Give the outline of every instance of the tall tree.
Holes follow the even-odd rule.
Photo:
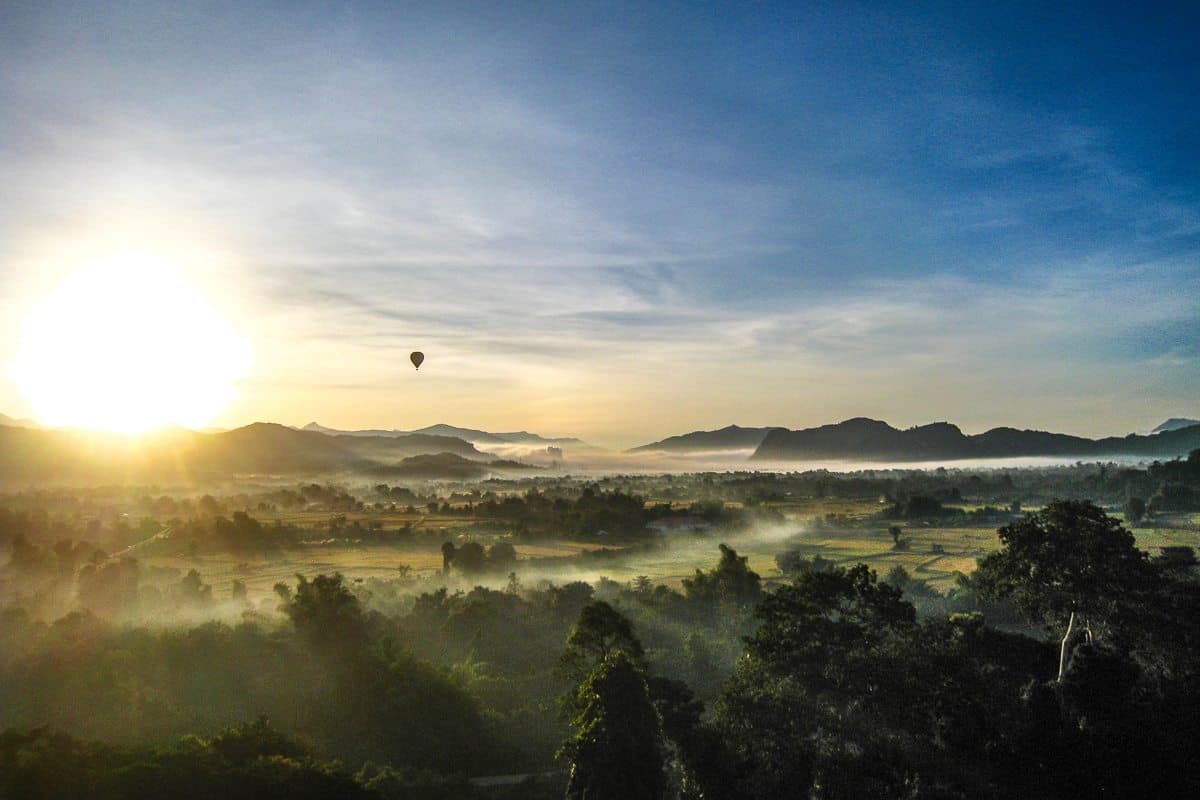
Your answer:
[[[748,606],[757,602],[762,594],[760,576],[748,567],[747,557],[738,555],[737,551],[723,543],[719,545],[721,557],[716,567],[708,572],[697,569],[692,577],[683,579],[684,592],[689,599],[707,605],[714,606],[720,603]]]
[[[1090,501],[1056,500],[1044,508],[998,530],[1002,548],[981,561],[976,575],[980,591],[986,596],[1010,599],[1030,618],[1062,633],[1059,676],[1061,682],[1075,638],[1091,641],[1095,635],[1118,635],[1130,628],[1137,609],[1154,585],[1156,574],[1145,553],[1137,548],[1132,533]]]
[[[644,657],[643,647],[629,620],[606,601],[595,600],[584,606],[568,635],[562,661],[568,672],[576,676],[584,675],[607,658],[619,652],[624,653],[634,663],[642,665]]]
[[[581,710],[571,721],[573,733],[560,750],[560,754],[570,759],[570,776],[566,796],[570,800],[661,800],[665,786],[661,719],[650,698],[645,678],[639,666],[624,651],[618,651],[605,658],[577,689],[576,705]]]
[[[298,574],[296,590],[285,598],[283,609],[301,637],[324,651],[345,654],[365,650],[369,641],[367,621],[359,601],[346,586],[341,574],[328,575],[320,574],[310,581]]]

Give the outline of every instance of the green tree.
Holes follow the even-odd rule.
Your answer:
[[[1124,511],[1125,521],[1130,524],[1137,524],[1145,517],[1147,506],[1146,502],[1141,498],[1134,496],[1130,496],[1125,504]]]
[[[799,573],[829,569],[835,566],[836,562],[817,555],[806,557],[800,550],[790,550],[776,556],[775,560],[780,571],[789,576]]]
[[[839,735],[839,729],[861,716],[862,699],[879,691],[875,672],[864,666],[885,644],[916,624],[914,608],[901,599],[899,589],[876,582],[876,576],[863,564],[850,569],[836,568],[797,574],[795,582],[765,596],[755,611],[760,626],[746,641],[746,654],[717,702],[715,724],[743,777],[741,797],[805,797],[818,777],[820,760],[843,761],[845,749],[861,746]]]
[[[879,583],[874,572],[861,564],[849,569],[838,568],[801,574],[793,583],[767,595],[754,614],[762,624],[747,640],[747,654],[771,666],[802,677],[811,690],[825,688],[844,688],[854,677],[847,660],[856,653],[873,647],[899,632],[911,628],[915,621],[915,609],[902,599],[900,590],[885,583]]]
[[[988,630],[979,615],[960,615],[950,620],[917,621],[913,606],[902,599],[898,588],[879,582],[873,572],[861,565],[802,573],[793,583],[765,596],[755,612],[760,625],[746,641],[746,653],[718,699],[712,724],[719,734],[727,767],[706,774],[718,778],[722,797],[916,798],[1047,796],[1036,787],[1027,794],[1010,790],[1012,776],[1025,781],[1028,768],[1001,773],[1009,762],[1010,743],[1019,739],[1015,707],[1020,688],[1030,680],[1030,665],[1046,661],[1050,648],[1027,638]],[[733,787],[720,776],[738,775]]]
[[[645,652],[628,618],[604,601],[596,600],[588,603],[583,607],[576,622],[569,632],[562,660],[570,672],[584,674],[609,657],[619,652],[625,653],[634,663],[642,664]]]
[[[475,575],[485,570],[487,566],[487,555],[484,546],[477,542],[468,542],[461,546],[454,555],[454,563],[465,575]]]
[[[1081,636],[1089,641],[1097,634],[1117,634],[1131,627],[1131,615],[1154,583],[1155,571],[1144,553],[1135,546],[1134,536],[1119,523],[1090,501],[1056,500],[1039,512],[1031,513],[997,531],[1002,548],[980,562],[976,578],[980,592],[989,597],[1010,599],[1030,618],[1062,632],[1058,679],[1062,681],[1074,640]]]
[[[704,604],[714,606],[720,603],[729,603],[735,605],[751,605],[758,601],[762,594],[760,576],[748,567],[747,557],[741,556],[733,549],[722,543],[719,547],[721,558],[716,567],[708,573],[697,569],[693,577],[683,579],[684,592],[688,599]]]
[[[488,566],[492,571],[501,572],[510,571],[517,561],[517,552],[511,543],[502,541],[494,544],[488,548],[487,559]]]
[[[573,733],[560,750],[560,756],[570,759],[570,774],[566,797],[570,800],[661,800],[665,787],[661,720],[650,698],[645,678],[639,666],[622,650],[607,656],[588,676],[576,691],[576,704],[580,711],[571,721]]]
[[[283,593],[276,587],[284,601],[282,609],[302,638],[325,652],[347,656],[364,651],[369,642],[367,621],[358,600],[346,586],[341,574],[328,575],[320,574],[310,581],[298,574],[296,591]]]
[[[232,764],[243,764],[258,758],[273,756],[281,756],[289,758],[301,758],[309,755],[308,750],[294,739],[273,728],[265,716],[260,716],[253,722],[240,725],[225,730],[216,735],[209,743],[210,749]]]
[[[204,584],[198,571],[191,568],[175,588],[177,598],[180,604],[186,606],[203,606],[212,603],[212,585]]]

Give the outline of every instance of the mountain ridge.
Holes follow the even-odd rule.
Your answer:
[[[1200,425],[1200,420],[1185,418],[1171,417],[1150,431],[1151,434],[1156,434],[1193,426],[1194,425]]]
[[[749,459],[757,461],[795,461],[825,459],[897,461],[954,460],[962,459],[1047,456],[1058,457],[1134,456],[1161,457],[1181,456],[1200,446],[1200,424],[1145,436],[1134,434],[1096,439],[1037,430],[997,427],[975,435],[964,434],[957,426],[947,422],[938,422],[900,430],[882,421],[859,417],[832,424],[799,430],[773,429],[764,438]]]
[[[628,449],[626,452],[677,452],[719,450],[736,450],[757,448],[768,433],[776,428],[768,427],[743,427],[733,424],[720,429],[709,431],[694,431],[690,433],[673,436],[648,444]]]
[[[318,432],[330,435],[359,436],[386,436],[390,437],[422,434],[453,437],[476,444],[515,444],[538,445],[581,445],[585,444],[582,440],[572,437],[546,437],[526,431],[506,432],[491,432],[439,423],[410,431],[395,429],[342,430],[326,427],[314,421],[307,424],[301,430]]]
[[[91,431],[0,426],[0,480],[19,481],[143,480],[185,482],[194,479],[238,475],[313,475],[347,471],[367,471],[388,466],[407,457],[445,453],[483,463],[489,456],[462,439],[422,434],[387,437],[333,436],[272,423],[260,422],[218,433],[203,433],[181,428],[166,429],[141,438]]]
[[[35,421],[27,419],[15,418],[0,412],[0,426],[4,426],[28,428],[40,428],[41,426]]]
[[[483,462],[467,459],[451,453],[425,454],[407,457],[397,464],[384,466],[372,469],[371,473],[384,477],[429,480],[478,480],[494,473],[537,470],[541,468],[531,465],[499,459],[487,462]]]

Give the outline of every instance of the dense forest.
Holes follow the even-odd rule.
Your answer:
[[[1192,756],[1200,702],[1200,572],[1190,546],[1142,551],[1127,526],[1190,510],[1200,481],[1200,452],[1188,458],[1139,468],[1095,464],[1050,470],[620,476],[591,480],[344,488],[314,485],[182,498],[114,490],[30,492],[7,496],[0,512],[0,541],[9,553],[0,573],[0,796],[19,798],[99,797],[626,798],[810,798],[1193,797],[1200,791],[1200,773]],[[308,526],[270,521],[280,507],[318,507],[329,517],[397,506],[428,514],[470,515],[473,524],[506,532],[489,544],[440,540],[426,522],[387,532],[360,525],[353,537],[386,536],[440,552],[442,570],[418,575],[398,563],[394,576],[351,581],[333,572],[278,582],[267,599],[248,596],[244,585],[214,587],[198,569],[170,572],[143,556],[160,542],[198,552],[279,553],[314,533]],[[757,573],[737,548],[739,531],[785,518],[788,499],[869,499],[875,510],[854,520],[826,514],[808,524],[891,530],[898,550],[912,526],[969,525],[995,531],[995,549],[949,588],[936,588],[899,566],[879,575],[867,563],[834,563],[808,548],[782,549],[771,579]],[[702,521],[706,564],[674,585],[652,580],[557,580],[537,572],[512,546],[551,535],[589,541],[602,531],[632,559],[650,545],[647,524],[673,518]],[[117,496],[146,515],[94,515]],[[158,538],[164,519],[179,536]],[[148,538],[150,550],[122,551]],[[603,563],[604,549],[581,554]]]

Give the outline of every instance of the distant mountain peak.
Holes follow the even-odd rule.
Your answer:
[[[645,452],[656,451],[669,452],[754,450],[773,428],[747,428],[732,424],[723,428],[709,431],[694,431],[690,433],[669,437],[659,441],[633,448],[628,452]]]
[[[1200,424],[1200,420],[1185,418],[1170,418],[1154,428],[1151,432],[1153,434],[1161,433],[1185,428]]]

